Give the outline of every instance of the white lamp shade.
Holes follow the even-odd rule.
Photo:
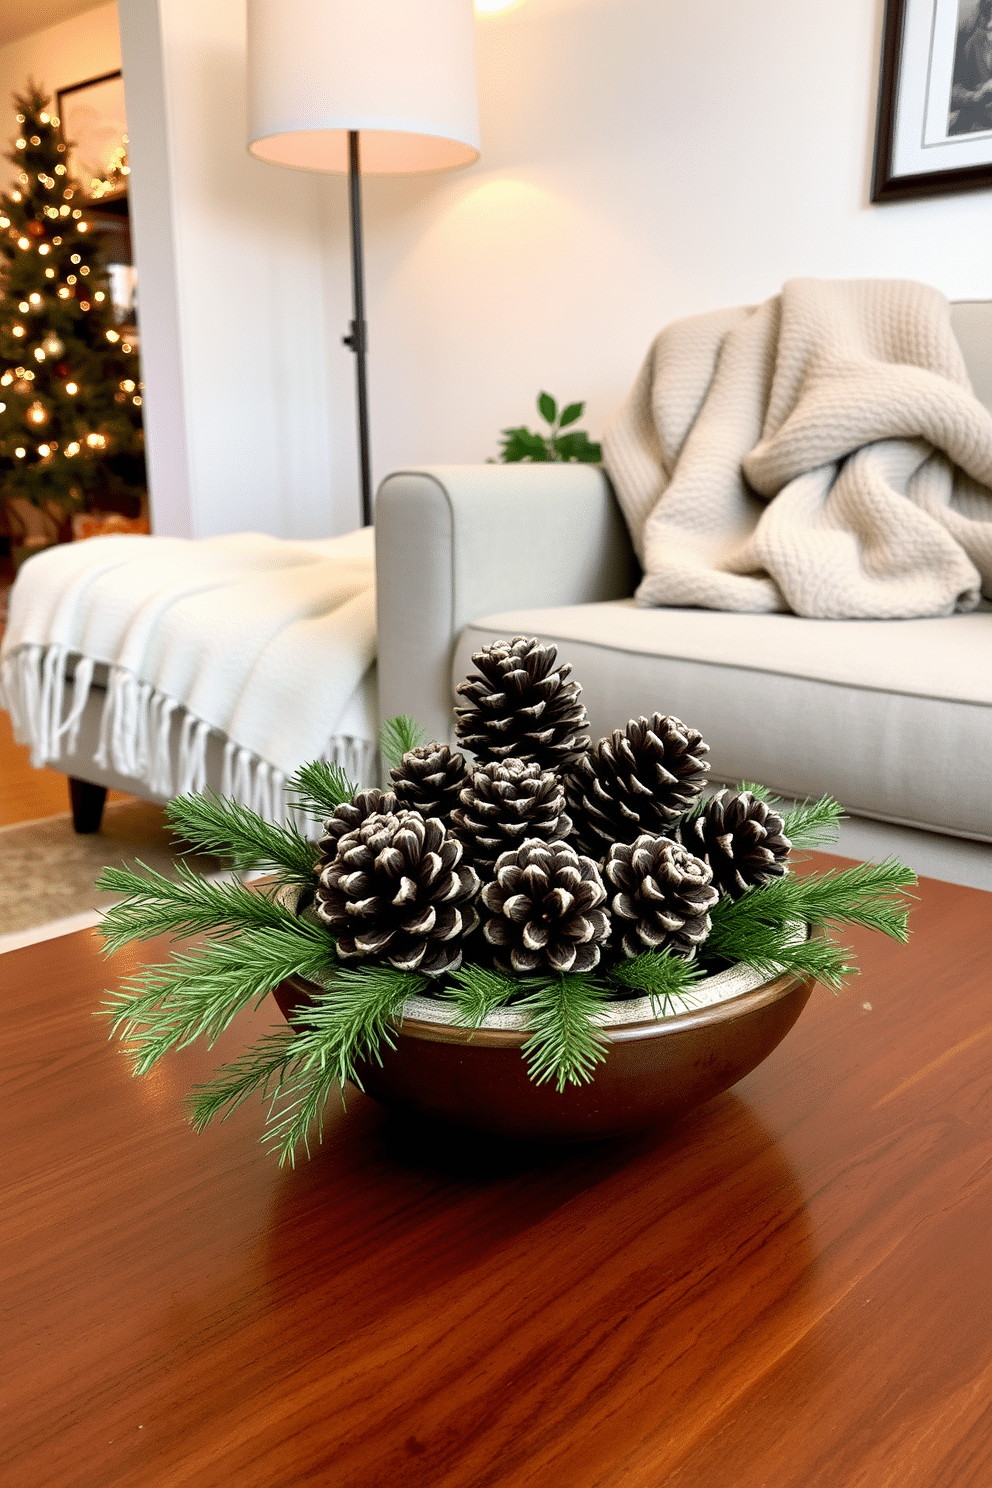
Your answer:
[[[400,174],[451,169],[473,163],[479,156],[474,0],[247,0],[248,148],[259,159],[304,170],[345,173],[348,168],[348,132],[359,130],[362,174]]]

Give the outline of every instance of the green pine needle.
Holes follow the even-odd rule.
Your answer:
[[[341,767],[324,761],[313,761],[303,765],[287,780],[285,788],[288,794],[296,798],[297,808],[304,814],[322,821],[333,815],[338,806],[350,802],[359,788],[350,781]]]
[[[298,1027],[294,1049],[295,1068],[279,1091],[285,1103],[270,1115],[270,1124],[264,1140],[278,1148],[281,1162],[294,1162],[295,1149],[301,1141],[310,1156],[309,1133],[315,1122],[318,1126],[326,1100],[335,1086],[342,1090],[347,1080],[362,1088],[355,1066],[361,1059],[381,1061],[381,1046],[396,1047],[392,1024],[401,1017],[404,1001],[423,990],[427,983],[425,977],[384,966],[368,966],[356,971],[337,968],[333,982],[314,995],[314,1005],[301,1010],[292,1020]]]
[[[795,927],[769,925],[753,926],[749,937],[747,954],[739,960],[766,979],[789,973],[812,977],[834,990],[838,990],[848,978],[857,973],[858,968],[852,960],[850,948],[837,945],[828,935],[821,935],[809,938],[798,938]],[[712,936],[705,949],[710,950]]]
[[[404,755],[426,741],[426,731],[409,715],[399,715],[385,721],[381,727],[379,739],[381,753],[387,765],[393,768],[398,767]]]
[[[591,1020],[609,1001],[609,991],[591,975],[561,975],[538,987],[519,1005],[528,1011],[531,1033],[522,1050],[530,1076],[538,1085],[554,1078],[557,1091],[562,1092],[566,1084],[589,1083],[593,1078],[595,1067],[606,1058],[607,1042],[600,1030]]]
[[[756,800],[769,803],[775,799],[769,788],[759,783],[744,781],[738,783],[735,788],[738,794],[748,793]]]
[[[135,1074],[145,1074],[170,1049],[183,1048],[202,1036],[211,1045],[244,1006],[261,1003],[275,985],[293,975],[316,981],[335,964],[326,932],[304,920],[295,920],[291,928],[263,927],[246,931],[233,940],[213,941],[189,953],[177,953],[166,963],[143,968],[137,976],[126,980],[104,1003],[104,1010],[112,1019],[112,1034],[120,1034],[134,1060]]]
[[[608,974],[609,981],[616,987],[649,997],[655,1016],[670,1016],[686,1009],[677,1005],[691,994],[692,987],[702,974],[698,965],[668,953],[646,952],[636,957],[617,963]]]
[[[808,849],[835,843],[838,835],[839,823],[843,816],[843,809],[837,801],[827,795],[814,802],[807,801],[800,803],[787,813],[784,820],[784,832],[794,848]]]
[[[463,962],[462,966],[449,978],[448,995],[457,1003],[459,1023],[478,1029],[490,1012],[520,997],[525,988],[525,984],[493,970]]]
[[[906,891],[917,882],[914,871],[890,858],[880,864],[861,864],[852,868],[801,877],[790,875],[747,891],[736,900],[723,896],[711,912],[712,929],[705,948],[707,957],[743,963],[772,974],[777,970],[806,971],[835,987],[853,970],[844,959],[849,953],[823,938],[792,944],[790,927],[803,923],[813,929],[842,923],[876,930],[904,943],[908,938]]]
[[[316,860],[316,849],[293,824],[277,828],[246,807],[215,795],[193,794],[171,800],[166,807],[167,820],[177,835],[199,848],[228,860],[236,871],[261,870],[275,873],[281,882],[312,885]]]
[[[224,1120],[253,1092],[260,1091],[263,1097],[275,1100],[288,1074],[297,1064],[296,1035],[292,1028],[262,1036],[238,1058],[221,1067],[209,1082],[193,1089],[187,1097],[192,1127],[200,1133],[219,1114]]]
[[[96,882],[97,889],[125,896],[122,901],[105,912],[99,929],[104,938],[104,954],[111,954],[133,940],[146,940],[161,934],[186,935],[205,932],[227,937],[251,928],[269,927],[293,929],[297,917],[271,898],[236,881],[220,883],[204,879],[180,858],[175,864],[177,879],[169,879],[139,861],[145,877],[127,868],[104,868]],[[329,953],[333,954],[333,940],[328,936]]]

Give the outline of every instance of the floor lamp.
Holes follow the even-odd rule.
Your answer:
[[[353,315],[349,334],[342,339],[355,352],[363,522],[372,522],[361,199],[361,174],[405,174],[454,169],[474,162],[479,156],[473,0],[247,0],[248,140],[249,153],[262,160],[300,170],[349,174]]]

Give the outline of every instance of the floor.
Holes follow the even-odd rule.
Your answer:
[[[66,776],[53,771],[33,769],[30,764],[28,747],[15,743],[9,716],[0,708],[0,827],[62,814],[70,810]],[[5,618],[7,594],[12,577],[9,560],[0,558],[0,636]],[[110,792],[107,800],[124,800],[124,796]]]

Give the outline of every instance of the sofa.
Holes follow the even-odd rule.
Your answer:
[[[435,739],[451,738],[456,683],[471,669],[472,652],[500,637],[525,634],[555,643],[581,685],[594,739],[655,710],[680,716],[708,741],[713,783],[758,780],[787,800],[831,793],[848,812],[836,851],[860,858],[899,854],[920,872],[992,890],[992,605],[945,618],[898,620],[812,620],[789,614],[744,614],[696,609],[640,608],[632,598],[640,574],[615,496],[602,468],[571,464],[437,466],[394,473],[379,488],[376,511],[377,630],[380,717],[412,713]],[[992,301],[952,305],[952,322],[978,398],[992,411]]]

